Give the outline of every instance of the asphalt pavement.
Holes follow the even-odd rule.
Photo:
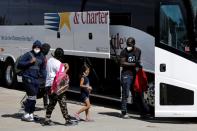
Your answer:
[[[92,105],[91,110],[91,115],[95,122],[89,122],[81,121],[75,126],[65,126],[64,123],[65,122],[63,118],[58,103],[56,106],[51,118],[56,124],[52,126],[42,126],[42,122],[45,115],[45,111],[43,108],[42,98],[37,100],[35,115],[40,119],[34,122],[29,122],[21,121],[21,117],[24,111],[21,108],[20,101],[25,94],[23,91],[21,91],[0,87],[0,131],[138,131],[142,130],[151,131],[193,131],[197,129],[197,118],[155,118],[141,119],[138,114],[133,113],[129,113],[130,119],[121,119],[119,110],[99,105]],[[69,113],[72,116],[74,112],[75,112],[81,108],[81,103],[74,101],[69,99],[67,104]],[[84,114],[82,114],[81,117],[84,118]]]

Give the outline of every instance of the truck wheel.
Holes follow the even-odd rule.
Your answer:
[[[14,64],[12,64],[12,63],[8,61],[7,63],[6,61],[4,68],[5,66],[4,71],[4,85],[7,87],[12,87],[15,82],[16,78],[15,80],[14,68]]]

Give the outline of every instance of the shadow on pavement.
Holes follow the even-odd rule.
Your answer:
[[[11,117],[10,118],[20,119],[21,121],[21,117],[22,117],[24,113],[16,113],[12,114],[6,114],[0,116],[2,117],[7,118]],[[36,115],[34,117],[36,123],[39,123],[45,119]]]
[[[121,114],[117,112],[99,112],[98,114],[110,116],[121,118]]]
[[[17,119],[21,119],[21,118],[23,114],[24,113],[15,113],[13,114],[7,114],[1,115],[1,117],[8,118],[9,117]]]
[[[39,107],[35,107],[35,111],[38,111],[45,110],[45,108]]]
[[[147,119],[142,120],[144,119],[141,120],[152,123],[161,123],[176,124],[197,124],[197,118],[156,118],[154,117],[150,119],[149,118]]]
[[[1,115],[2,117],[7,118],[12,117],[10,118],[20,119],[21,120],[22,115],[23,117],[23,113],[16,113],[12,114],[7,114]],[[34,117],[34,122],[39,124],[43,125],[44,120],[45,118],[37,116],[36,114]],[[54,121],[55,125],[65,125],[63,123],[55,122]]]
[[[135,116],[135,115],[131,113],[130,115],[129,113],[129,118],[126,119],[130,120],[128,119],[134,119],[147,122],[152,123],[163,123],[167,124],[165,123],[172,124],[197,124],[197,118],[158,118],[151,116],[143,118],[142,119],[139,115]],[[122,119],[121,114],[117,112],[99,112],[98,114],[110,116],[115,117]]]
[[[122,118],[121,111],[117,112],[99,112],[98,114],[111,116],[115,117]],[[133,111],[129,110],[128,109],[128,113],[134,115],[138,115],[140,114],[136,111],[132,110]]]
[[[20,119],[21,120],[22,115],[23,117],[23,113],[16,113],[12,114],[4,114],[0,116],[4,118],[9,118]],[[40,117],[36,115],[34,115],[34,123],[37,123],[42,125],[43,126],[47,126],[43,124],[45,119],[44,117]],[[57,121],[51,121],[54,123],[54,127],[56,125],[62,125],[66,126],[65,123],[55,122]],[[74,117],[69,115],[69,116],[71,120],[75,120],[75,118]],[[80,121],[85,121],[83,119]]]

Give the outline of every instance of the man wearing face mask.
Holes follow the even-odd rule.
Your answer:
[[[142,67],[140,66],[141,54],[141,50],[139,48],[135,47],[135,39],[131,37],[129,37],[126,42],[127,46],[127,47],[122,50],[120,54],[120,62],[122,69],[121,76],[122,94],[121,109],[121,113],[123,118],[129,118],[129,116],[127,114],[127,100],[129,95],[129,91],[132,91],[132,88],[134,80],[136,73],[136,67]]]
[[[38,78],[42,77],[46,78],[44,56],[41,52],[41,42],[37,40],[33,43],[32,50],[24,54],[18,63],[18,67],[23,68],[24,70],[22,74],[22,78],[25,89],[27,95],[27,99],[25,103],[25,112],[23,116],[22,115],[22,120],[27,121],[34,121],[34,118],[33,113],[35,110],[36,98],[40,84]]]

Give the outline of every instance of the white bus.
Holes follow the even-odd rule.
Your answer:
[[[18,1],[12,0],[0,0],[0,48],[4,48],[4,51],[0,53],[0,74],[2,83],[8,86],[12,86],[16,82],[16,77],[13,68],[16,57],[30,49],[34,40],[38,39],[45,42],[44,20],[46,13],[69,12],[105,11],[109,11],[110,27],[109,25],[110,40],[109,44],[110,48],[110,59],[103,57],[83,54],[84,55],[70,53],[67,51],[69,47],[64,48],[65,56],[62,61],[70,63],[71,91],[79,91],[79,83],[78,76],[82,65],[85,61],[91,66],[92,70],[90,77],[90,81],[94,89],[93,94],[119,100],[121,99],[119,53],[125,47],[126,39],[131,36],[136,39],[136,46],[140,47],[142,51],[142,60],[143,66],[147,74],[149,83],[149,88],[147,93],[150,105],[154,105],[156,117],[197,117],[197,82],[196,78],[197,70],[197,61],[196,37],[197,21],[196,17],[197,11],[197,4],[196,0],[115,0],[68,0],[60,1],[56,0],[52,1],[44,0],[22,0]],[[58,43],[48,41],[52,46],[52,51],[57,47],[59,47]],[[100,48],[106,53],[107,49]],[[91,31],[88,38],[92,38]],[[57,37],[59,37],[59,33],[57,29]],[[155,100],[149,100],[153,98]]]

